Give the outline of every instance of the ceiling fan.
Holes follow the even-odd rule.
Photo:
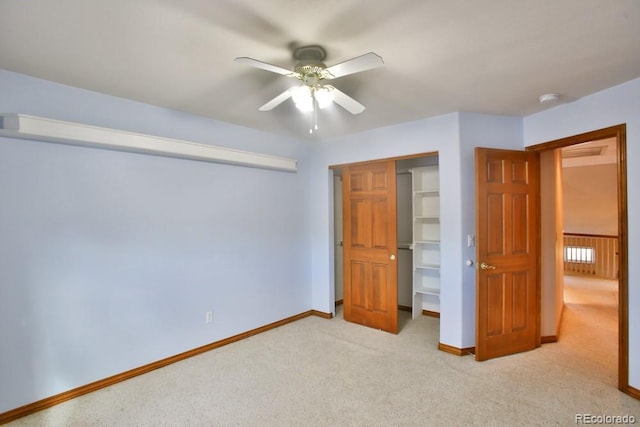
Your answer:
[[[317,45],[298,47],[293,53],[293,57],[298,61],[293,70],[288,69],[247,57],[239,57],[234,60],[240,63],[300,80],[302,84],[286,90],[260,107],[259,111],[269,111],[290,98],[300,110],[307,112],[316,111],[316,107],[322,109],[334,102],[352,114],[359,114],[365,110],[365,106],[332,85],[324,84],[326,80],[330,80],[382,66],[384,63],[381,57],[372,52],[353,58],[341,63],[328,67],[323,62],[326,57],[325,49]]]

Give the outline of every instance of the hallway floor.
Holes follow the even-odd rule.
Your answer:
[[[617,386],[618,364],[618,282],[614,280],[600,279],[587,276],[580,276],[566,275],[565,280],[564,297],[565,305],[560,330],[559,341],[581,351],[584,358],[585,365],[600,366],[599,374],[606,376],[606,382]]]

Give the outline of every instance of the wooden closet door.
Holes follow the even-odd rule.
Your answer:
[[[396,180],[395,161],[386,161],[360,165],[348,166],[343,169],[344,278],[344,320],[395,333],[397,333],[397,236],[396,213]]]

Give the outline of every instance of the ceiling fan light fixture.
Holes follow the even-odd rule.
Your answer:
[[[325,80],[329,80],[377,68],[384,64],[383,59],[377,54],[370,52],[329,67],[324,64],[326,53],[320,45],[298,47],[294,53],[294,57],[298,62],[292,70],[247,57],[239,57],[234,60],[256,68],[297,79],[302,82],[301,86],[287,89],[260,107],[258,111],[270,111],[291,97],[297,108],[304,112],[313,112],[313,117],[317,117],[317,110],[326,108],[334,103],[354,115],[362,113],[366,107],[334,86],[323,84]]]
[[[292,99],[298,109],[304,112],[308,112],[313,111],[313,96],[312,91],[310,87],[305,85],[301,85],[292,89]]]
[[[335,98],[335,95],[333,91],[333,87],[329,85],[323,87],[317,88],[314,93],[314,97],[318,103],[318,108],[322,109],[326,108],[332,104]]]

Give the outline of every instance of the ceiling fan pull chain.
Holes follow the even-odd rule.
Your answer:
[[[318,103],[314,96],[313,114],[314,118],[314,130],[318,130],[317,117],[318,107]]]
[[[310,119],[309,128],[309,134],[313,134],[314,130],[318,130],[317,117],[317,102],[313,96],[312,97],[312,108],[313,106],[311,113],[312,113],[309,118]]]

